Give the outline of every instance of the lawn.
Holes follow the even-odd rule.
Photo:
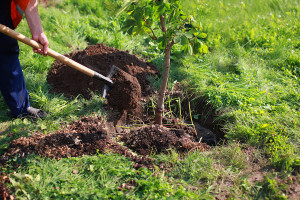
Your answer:
[[[150,156],[158,167],[162,163],[168,167],[163,169],[156,167],[150,169],[144,168],[135,169],[129,158],[111,152],[80,157],[64,158],[58,160],[33,154],[21,159],[13,159],[0,167],[2,173],[9,176],[6,185],[17,199],[296,199],[300,197],[299,182],[300,102],[300,6],[298,1],[278,0],[268,0],[264,1],[252,0],[241,1],[233,0],[213,1],[202,0],[182,1],[183,9],[201,23],[202,31],[208,35],[206,42],[210,52],[203,55],[182,55],[181,50],[175,46],[172,56],[169,86],[170,91],[179,81],[190,93],[191,117],[205,127],[210,122],[224,134],[217,145],[205,151],[194,151],[182,154],[173,149],[163,154],[154,154]],[[151,62],[162,72],[163,68],[163,52],[146,37],[128,35],[120,31],[124,18],[123,14],[115,15],[115,10],[120,8],[122,4],[121,0],[105,1],[63,0],[50,2],[48,6],[40,5],[39,9],[43,27],[52,49],[63,54],[83,49],[90,45],[101,43],[134,54]],[[65,128],[67,124],[87,116],[98,116],[106,118],[105,99],[100,98],[101,94],[93,93],[89,100],[82,97],[71,98],[51,93],[46,78],[54,59],[49,56],[45,58],[32,52],[31,48],[20,43],[20,60],[33,106],[42,108],[50,114],[46,119],[33,122],[27,119],[11,119],[7,116],[8,108],[0,95],[0,155],[4,154],[13,140],[36,133],[49,134]],[[24,19],[17,31],[30,37],[30,31]],[[158,88],[161,79],[150,80],[154,88]]]

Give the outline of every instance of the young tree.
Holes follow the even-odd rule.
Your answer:
[[[201,42],[201,38],[207,38],[206,34],[200,32],[200,25],[196,23],[192,16],[185,14],[182,10],[179,0],[138,0],[127,2],[121,11],[126,11],[127,15],[123,28],[124,31],[132,35],[142,34],[146,34],[155,41],[157,45],[164,49],[165,58],[163,78],[159,92],[155,116],[155,123],[161,125],[163,116],[165,93],[168,81],[170,69],[170,59],[172,47],[176,44],[181,46],[182,50],[186,53],[190,54],[201,53],[207,53],[208,49],[206,45]]]

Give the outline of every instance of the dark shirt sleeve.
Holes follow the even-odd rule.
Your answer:
[[[10,28],[14,29],[12,20],[11,19],[11,0],[0,0],[0,23]],[[1,54],[10,53],[18,53],[19,49],[18,44],[18,42],[14,39],[1,33],[0,34],[0,52]]]

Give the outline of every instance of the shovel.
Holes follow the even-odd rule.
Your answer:
[[[116,70],[120,70],[119,68],[113,65],[110,70],[107,76],[107,77],[86,67],[79,63],[49,48],[48,51],[47,55],[48,55],[73,68],[93,78],[95,78],[104,81],[105,84],[102,90],[102,97],[105,98],[109,89],[113,86],[113,82],[111,79],[113,75],[118,71]],[[13,38],[35,49],[43,49],[43,45],[42,45],[35,41],[13,30],[8,27],[1,24],[0,25],[0,32]]]

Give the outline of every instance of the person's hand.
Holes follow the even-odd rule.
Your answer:
[[[47,56],[48,49],[49,45],[49,42],[46,35],[42,32],[41,34],[32,35],[32,39],[39,43],[43,45],[43,49],[34,49],[32,50],[36,53],[39,53],[40,55]]]

